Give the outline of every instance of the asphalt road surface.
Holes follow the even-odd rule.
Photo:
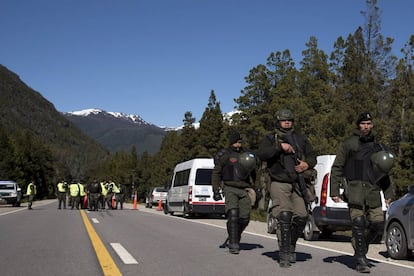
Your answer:
[[[329,241],[307,242],[300,240],[297,249],[298,262],[289,268],[279,268],[276,236],[266,234],[266,224],[252,221],[242,236],[240,255],[228,254],[228,249],[220,247],[226,237],[225,220],[204,218],[190,219],[164,214],[156,208],[148,209],[141,205],[134,209],[132,204],[126,204],[124,210],[101,210],[95,213],[83,210],[57,210],[57,200],[34,201],[33,210],[27,210],[24,203],[19,209],[0,205],[0,275],[8,275],[137,275],[224,275],[361,275],[354,270],[353,252],[349,242],[345,237],[334,237]],[[414,271],[414,260],[396,261],[388,259],[384,244],[370,246],[369,257],[373,265],[370,275],[412,275]]]

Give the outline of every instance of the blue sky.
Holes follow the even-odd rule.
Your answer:
[[[235,104],[234,99],[241,95],[240,91],[246,86],[244,79],[252,68],[265,62],[270,53],[289,49],[296,64],[300,62],[302,52],[311,35],[317,37],[319,47],[329,55],[338,36],[346,37],[365,23],[360,13],[366,6],[364,0],[226,0],[43,0],[0,0],[0,63],[17,74],[29,86],[40,93],[53,104],[58,111],[67,112],[93,108],[139,115],[148,122],[161,126],[181,126],[186,111],[191,111],[198,122],[207,105],[211,90],[214,90],[223,112],[233,111]],[[414,32],[414,0],[379,0],[378,4],[382,11],[382,35],[395,39],[393,50],[396,55]]]

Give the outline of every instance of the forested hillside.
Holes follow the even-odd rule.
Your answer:
[[[54,194],[54,186],[59,178],[72,179],[82,179],[87,176],[87,171],[96,166],[97,162],[105,159],[108,154],[105,148],[83,133],[55,109],[53,105],[36,92],[21,81],[19,77],[0,64],[0,179],[14,179],[25,187],[31,179],[36,181],[40,195]]]

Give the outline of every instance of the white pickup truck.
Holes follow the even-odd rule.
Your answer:
[[[0,181],[0,203],[3,202],[7,204],[11,204],[16,207],[19,207],[21,202],[22,196],[22,191],[18,183],[9,180],[3,181],[4,180]]]

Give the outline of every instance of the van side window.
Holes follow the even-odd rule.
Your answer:
[[[176,173],[174,181],[174,187],[183,186],[189,185],[188,184],[188,182],[190,173],[190,169],[186,170],[185,170],[177,172]]]
[[[195,185],[211,185],[211,183],[212,169],[197,169],[196,174]]]

